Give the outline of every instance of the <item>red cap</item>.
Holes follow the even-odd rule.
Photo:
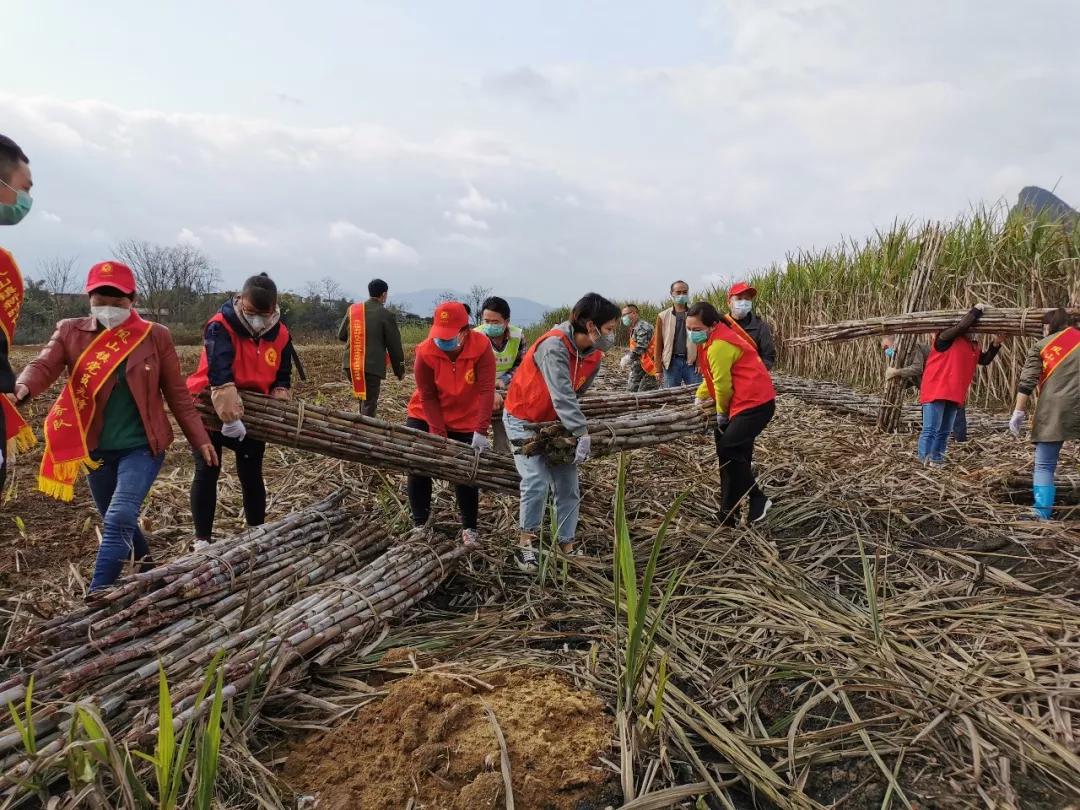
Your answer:
[[[757,290],[753,287],[744,282],[736,282],[729,290],[728,297],[749,294],[754,298],[757,294]]]
[[[429,335],[430,337],[445,340],[453,338],[464,328],[470,324],[470,319],[464,305],[456,301],[448,301],[439,304],[434,311],[433,322]]]
[[[87,279],[85,290],[88,294],[102,287],[112,287],[126,294],[133,294],[137,288],[133,271],[125,265],[114,261],[97,263],[90,269]]]

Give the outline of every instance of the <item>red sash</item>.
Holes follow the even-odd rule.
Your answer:
[[[139,344],[150,334],[152,324],[142,319],[133,308],[129,317],[121,326],[98,333],[72,367],[68,380],[45,420],[45,447],[38,478],[38,488],[47,495],[68,502],[73,498],[73,486],[80,472],[96,468],[87,448],[87,434],[96,412],[96,397],[102,386]]]
[[[24,298],[24,283],[19,269],[11,253],[0,247],[0,329],[6,339],[9,350],[12,345],[16,325]],[[5,396],[0,393],[0,409],[4,413],[6,429],[4,436],[0,436],[0,449],[4,449],[6,454],[11,454],[14,450],[25,451],[37,443],[32,430],[23,417]]]
[[[756,341],[742,328],[734,318],[728,315],[723,315],[724,320],[731,329],[753,347],[757,349]]]
[[[1070,327],[1056,334],[1047,345],[1040,352],[1043,365],[1043,370],[1039,382],[1040,387],[1048,380],[1063,360],[1080,347],[1080,328]]]
[[[363,301],[351,305],[349,312],[349,364],[354,398],[365,401],[367,396],[365,379],[366,347],[366,330],[365,307]]]

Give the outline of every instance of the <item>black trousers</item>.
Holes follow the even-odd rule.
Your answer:
[[[359,409],[362,415],[374,418],[376,414],[383,378],[370,374],[365,374],[366,399],[360,401]]]
[[[221,470],[224,463],[223,448],[234,450],[236,460],[236,472],[241,486],[246,523],[249,527],[261,525],[265,522],[266,492],[262,471],[266,442],[247,437],[242,440],[226,437],[219,431],[210,431],[209,436],[221,462],[218,467],[207,466],[199,453],[194,453],[195,471],[191,489],[191,507],[196,539],[211,540],[216,509],[218,482]]]
[[[772,401],[740,413],[729,421],[725,429],[715,431],[716,447],[721,476],[723,518],[733,515],[742,499],[749,494],[753,498],[762,497],[764,493],[758,488],[752,469],[752,459],[755,439],[764,429],[775,413],[775,402]]]
[[[6,474],[8,461],[5,434],[6,436],[6,418],[4,410],[0,409],[0,452],[3,456],[3,461],[0,461],[0,503],[2,503],[3,491],[6,480]],[[1,393],[0,396],[5,396]]]
[[[430,517],[433,484],[431,477],[409,474],[407,482],[407,492],[414,525],[419,526],[425,525]],[[478,524],[479,494],[478,487],[455,485],[455,494],[463,528],[475,530]],[[472,432],[448,432],[448,438],[462,443],[471,444]],[[428,425],[425,421],[409,417],[405,426],[426,432],[430,432]]]

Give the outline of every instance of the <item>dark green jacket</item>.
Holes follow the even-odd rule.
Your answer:
[[[391,370],[401,380],[404,376],[404,355],[399,327],[394,316],[377,299],[368,299],[365,303],[366,336],[367,344],[365,350],[365,374],[385,378],[387,368],[385,356],[389,355]],[[347,312],[339,327],[338,334],[339,340],[347,344],[342,363],[346,377],[349,378],[349,316]]]

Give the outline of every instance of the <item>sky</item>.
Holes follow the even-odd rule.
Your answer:
[[[50,257],[74,257],[80,269],[110,257],[110,247],[125,239],[191,244],[208,253],[227,287],[263,270],[291,290],[328,276],[357,297],[375,275],[399,290],[483,287],[557,306],[593,289],[614,298],[660,299],[676,277],[696,288],[729,282],[799,251],[868,236],[897,219],[953,218],[980,204],[1011,203],[1024,185],[1042,185],[1080,207],[1079,64],[1073,57],[1080,5],[1072,0],[908,0],[667,0],[522,0],[506,1],[264,0],[69,3],[64,0],[6,0],[3,80],[0,84],[0,132],[17,140],[32,160],[35,205],[25,223],[0,233],[29,276]]]

